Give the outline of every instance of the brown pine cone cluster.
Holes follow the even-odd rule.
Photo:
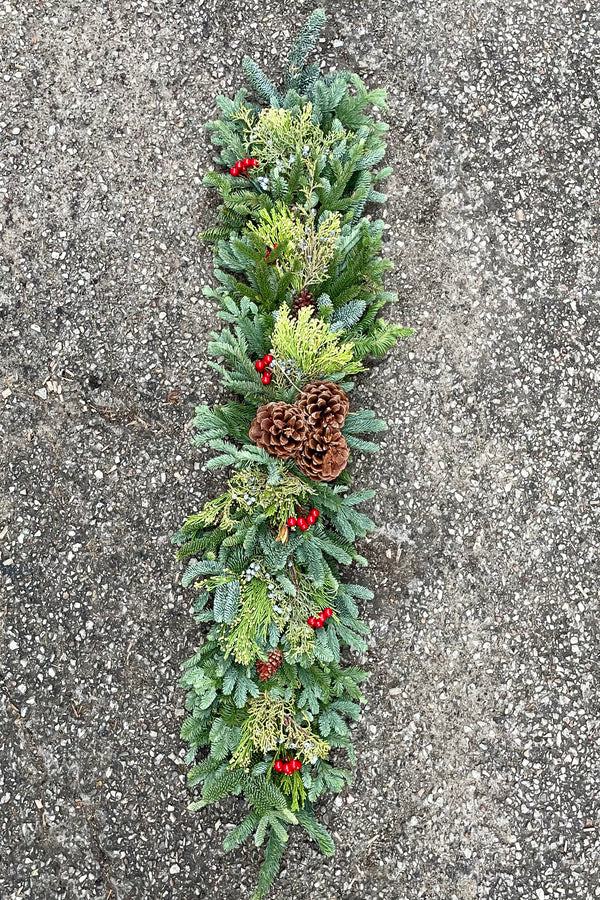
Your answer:
[[[267,661],[257,661],[256,666],[257,671],[260,681],[266,681],[278,670],[282,663],[283,657],[281,649],[278,647],[268,655]]]
[[[326,440],[322,432],[312,431],[301,452],[295,459],[296,464],[302,473],[317,481],[330,481],[336,478],[346,466],[349,458],[349,448],[343,435],[339,431],[333,440]]]
[[[284,402],[272,402],[259,408],[256,416],[251,425],[249,436],[258,446],[264,448],[270,455],[280,458],[291,458],[299,451],[307,436],[307,426],[303,415],[296,407]]]
[[[301,392],[296,401],[296,405],[303,414],[309,429],[316,429],[325,434],[328,440],[333,439],[343,426],[349,410],[349,402],[347,396],[339,386],[330,382],[318,382],[306,386]],[[332,435],[329,439],[326,435]]]
[[[297,318],[300,310],[306,307],[316,308],[316,301],[313,294],[306,288],[304,288],[294,296],[292,303],[292,314],[294,318]]]
[[[337,384],[330,382],[316,382],[306,386],[300,393],[294,405],[282,402],[270,403],[260,407],[250,427],[249,436],[258,445],[277,458],[293,459],[302,473],[317,481],[330,481],[336,478],[347,465],[349,449],[341,430],[349,410],[349,402],[345,393]]]

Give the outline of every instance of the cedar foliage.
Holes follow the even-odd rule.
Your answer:
[[[291,827],[302,827],[327,856],[335,852],[332,838],[316,819],[313,805],[320,797],[348,785],[352,773],[338,764],[344,754],[355,764],[349,725],[359,718],[365,672],[346,661],[348,654],[365,652],[368,629],[360,618],[359,604],[374,597],[365,586],[345,583],[342,567],[367,564],[354,547],[375,525],[357,506],[375,496],[373,491],[351,492],[348,471],[329,483],[310,480],[289,459],[276,459],[250,441],[249,429],[259,407],[269,403],[295,403],[303,386],[316,379],[337,383],[347,393],[354,385],[347,379],[363,370],[365,357],[387,353],[397,339],[413,332],[385,322],[380,311],[396,297],[384,289],[383,277],[391,264],[381,256],[383,222],[363,215],[367,204],[382,204],[386,198],[376,187],[392,170],[378,167],[384,155],[386,125],[370,116],[369,107],[386,108],[383,90],[368,91],[356,74],[320,75],[317,63],[306,63],[326,16],[317,9],[309,18],[289,56],[282,91],[247,57],[242,66],[255,99],[243,88],[232,99],[217,97],[221,118],[209,124],[217,168],[205,176],[205,184],[220,192],[219,222],[202,236],[213,244],[218,285],[204,292],[218,303],[225,328],[213,334],[208,354],[226,389],[238,397],[219,407],[196,409],[194,442],[215,452],[206,467],[232,469],[225,491],[188,519],[173,539],[186,566],[181,584],[196,586],[195,617],[205,632],[201,646],[182,668],[187,712],[181,735],[189,745],[189,785],[202,791],[194,810],[232,794],[244,797],[249,811],[223,843],[229,851],[254,835],[255,845],[264,847],[264,860],[252,900],[264,899],[278,871]],[[375,452],[379,445],[363,436],[383,431],[387,425],[371,411],[351,408],[340,431],[352,453]],[[287,527],[288,518],[315,507],[321,514],[305,532]],[[269,352],[274,356],[272,382],[265,386],[253,363]],[[246,156],[260,161],[245,177],[231,176],[229,167]],[[290,774],[275,771],[274,763],[295,757],[303,766]],[[313,628],[306,621],[328,607],[333,612],[322,628]],[[299,310],[298,296],[312,298]]]

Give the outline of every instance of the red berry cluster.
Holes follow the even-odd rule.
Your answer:
[[[320,514],[319,509],[312,509],[306,517],[301,516],[297,518],[295,517],[291,517],[287,519],[287,523],[288,527],[293,528],[297,525],[301,531],[305,531],[311,525],[315,524]]]
[[[272,372],[267,368],[273,361],[273,356],[270,354],[266,354],[262,360],[255,361],[255,368],[259,373],[263,373],[261,380],[264,385],[269,385],[272,377]]]
[[[314,628],[319,628],[323,627],[325,620],[329,618],[333,615],[333,610],[327,606],[317,617],[311,616],[307,619],[308,625]]]
[[[234,166],[230,168],[230,174],[235,177],[246,174],[248,168],[254,167],[258,167],[258,160],[256,159],[245,158],[245,159],[237,161]]]
[[[302,767],[301,760],[294,758],[285,761],[280,759],[275,760],[273,767],[276,772],[282,773],[289,775],[293,774],[294,771],[299,771]]]

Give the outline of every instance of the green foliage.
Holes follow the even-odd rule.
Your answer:
[[[285,87],[300,92],[306,87],[306,76],[302,77],[307,58],[314,46],[318,35],[326,20],[324,9],[316,9],[310,16],[307,22],[299,34],[295,44],[289,55],[285,76]]]
[[[328,856],[333,856],[335,848],[333,840],[325,828],[319,824],[310,805],[308,803],[305,808],[297,811],[297,816],[298,822],[318,845],[322,853]]]
[[[299,246],[303,236],[303,225],[300,217],[294,215],[283,202],[279,201],[276,206],[268,210],[262,210],[258,219],[258,224],[251,223],[248,227],[249,231],[260,239],[267,249],[271,251],[278,246],[282,248],[275,264],[279,270],[286,268],[293,270],[297,265],[301,265],[301,255],[299,251]]]
[[[279,870],[283,853],[285,849],[285,843],[277,832],[272,829],[269,836],[266,846],[264,860],[259,873],[257,887],[250,900],[263,900],[268,892]]]
[[[272,336],[272,346],[277,360],[293,361],[302,374],[302,380],[307,383],[317,378],[324,378],[336,372],[353,373],[362,370],[361,366],[353,363],[353,345],[349,343],[341,343],[339,337],[333,333],[325,322],[314,316],[310,307],[301,309],[297,318],[293,318],[285,306],[279,310]]]
[[[278,176],[281,172],[288,173],[298,158],[302,160],[304,168],[310,169],[315,159],[343,135],[342,131],[326,134],[312,121],[312,104],[308,103],[299,109],[267,108],[262,110],[254,122],[247,120],[248,128],[246,135],[248,150],[258,161],[262,170],[276,168]]]
[[[352,664],[352,653],[365,653],[367,629],[360,610],[374,598],[368,587],[345,582],[345,567],[367,565],[355,545],[376,527],[359,505],[373,500],[374,491],[351,492],[348,470],[331,483],[311,481],[290,462],[273,458],[249,440],[249,429],[260,405],[273,401],[294,402],[302,385],[318,379],[335,381],[350,392],[349,377],[362,371],[365,357],[381,355],[412,331],[386,322],[381,312],[397,298],[383,284],[391,264],[382,254],[385,222],[364,216],[366,205],[386,202],[379,184],[392,170],[379,167],[385,153],[385,124],[370,115],[370,107],[385,107],[384,91],[369,91],[358,77],[344,72],[321,76],[318,64],[306,62],[324,20],[323,10],[314,10],[290,54],[281,92],[250,58],[242,66],[258,104],[242,89],[233,98],[217,97],[221,117],[208,125],[216,167],[204,180],[221,197],[216,224],[202,235],[214,245],[216,285],[203,288],[224,326],[212,335],[208,353],[222,390],[238,396],[214,407],[198,406],[194,420],[196,447],[209,452],[203,470],[231,469],[220,493],[187,519],[173,539],[179,560],[187,560],[181,586],[195,585],[194,616],[201,630],[201,645],[183,667],[181,683],[187,714],[180,733],[188,745],[189,785],[200,792],[194,810],[232,795],[242,797],[247,809],[242,820],[224,839],[228,851],[251,839],[265,849],[254,900],[264,899],[277,873],[291,827],[302,827],[326,856],[335,852],[331,836],[316,820],[313,805],[323,794],[343,790],[352,773],[337,763],[344,754],[353,766],[352,724],[359,719],[366,673]],[[351,408],[342,431],[353,455],[379,449],[369,436],[383,432],[387,425],[371,410]],[[315,506],[321,515],[307,531],[288,528],[286,521]],[[248,155],[260,162],[245,178],[230,176],[229,167]],[[313,294],[317,306],[291,310],[294,296],[305,287]],[[272,381],[266,386],[254,364],[270,352]],[[301,770],[277,772],[276,761],[300,760]],[[307,623],[327,608],[331,613],[317,629]]]
[[[264,209],[260,211],[257,224],[251,223],[248,227],[248,232],[256,238],[269,253],[269,262],[275,265],[280,273],[289,273],[292,277],[290,284],[296,291],[307,285],[314,286],[326,278],[328,267],[334,255],[337,241],[340,234],[340,217],[338,213],[332,213],[324,217],[317,223],[314,215],[307,215],[299,207],[292,211],[280,200],[275,207],[269,210]],[[278,248],[277,256],[272,256],[273,248]]]
[[[227,490],[216,498],[205,504],[201,513],[189,518],[184,528],[192,531],[196,536],[198,526],[213,526],[218,523],[221,530],[228,532],[236,531],[250,520],[250,516],[256,521],[264,520],[275,526],[281,526],[294,512],[297,506],[314,493],[314,489],[305,481],[293,475],[282,462],[277,461],[278,478],[274,481],[263,471],[256,466],[250,466],[233,474],[228,483]]]
[[[261,816],[257,813],[253,811],[226,837],[223,843],[223,847],[227,851],[233,850],[247,840],[250,835],[254,832],[261,820]]]
[[[249,428],[254,414],[253,408],[247,404],[229,402],[222,407],[218,407],[211,409],[207,406],[200,406],[196,408],[196,414],[193,422],[195,430],[194,442],[199,446],[203,446],[213,440],[218,440],[228,437],[241,442],[247,437]]]
[[[262,571],[258,577],[253,577],[244,585],[242,602],[239,616],[232,623],[232,627],[221,641],[226,655],[232,654],[237,662],[245,665],[249,665],[262,655],[261,650],[268,644],[269,627],[275,620],[274,599],[269,590],[269,582],[262,576]]]
[[[251,87],[258,96],[274,106],[278,106],[280,101],[280,97],[275,87],[268,77],[264,74],[258,65],[246,56],[242,63],[243,70]]]
[[[248,715],[243,727],[239,744],[230,761],[230,766],[243,768],[248,772],[254,755],[275,752],[277,757],[292,749],[305,761],[314,763],[326,757],[330,748],[328,743],[312,731],[309,724],[303,724],[295,720],[294,706],[282,698],[265,691],[247,703]]]

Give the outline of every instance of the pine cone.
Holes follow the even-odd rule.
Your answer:
[[[292,315],[297,318],[299,311],[303,308],[307,307],[316,308],[316,301],[312,293],[306,288],[304,288],[294,296],[292,306]]]
[[[304,387],[296,401],[297,406],[304,416],[309,428],[315,428],[322,432],[325,440],[332,440],[341,429],[349,410],[349,402],[345,393],[337,384],[329,382],[315,382]]]
[[[302,413],[293,405],[282,402],[272,402],[258,408],[257,414],[250,427],[249,436],[258,446],[263,448],[272,456],[285,459],[294,457],[306,439],[307,433],[307,427]]]
[[[267,661],[257,661],[256,666],[257,671],[260,681],[267,681],[278,669],[281,665],[283,660],[283,656],[280,648],[278,646],[275,650],[269,653]]]
[[[349,449],[345,439],[341,432],[336,432],[332,440],[328,440],[322,432],[315,430],[309,432],[309,436],[296,455],[295,462],[302,473],[317,481],[330,481],[336,478],[346,466],[349,456]]]

